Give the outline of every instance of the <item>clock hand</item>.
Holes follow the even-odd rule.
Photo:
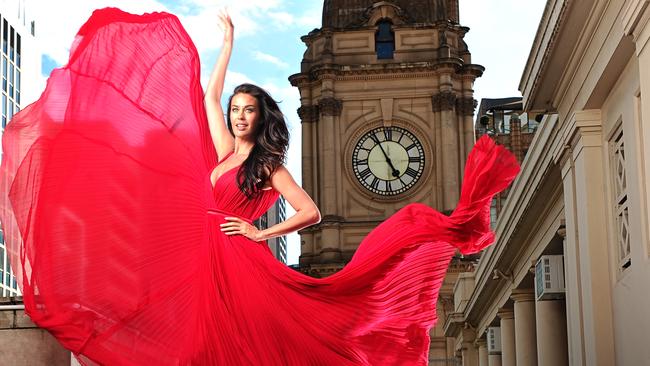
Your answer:
[[[382,152],[386,159],[386,161],[389,165],[392,170],[392,176],[397,177],[399,177],[399,171],[393,166],[392,162],[386,153],[380,141],[378,144]]]

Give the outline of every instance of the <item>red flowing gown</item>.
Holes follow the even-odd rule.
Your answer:
[[[115,9],[97,10],[77,34],[67,65],[53,72],[40,99],[15,116],[4,132],[0,213],[11,264],[22,289],[26,311],[36,324],[48,330],[85,365],[427,365],[430,329],[436,321],[436,299],[450,259],[458,248],[463,253],[474,253],[495,241],[489,226],[489,207],[492,196],[507,187],[519,170],[513,155],[487,138],[480,138],[467,161],[460,202],[450,217],[422,204],[409,204],[377,227],[363,240],[351,261],[338,273],[323,279],[310,278],[276,261],[265,244],[253,242],[242,236],[227,236],[218,229],[227,214],[253,220],[271,207],[279,193],[269,189],[249,201],[235,183],[236,169],[225,172],[213,186],[208,176],[218,161],[208,132],[197,51],[176,17],[162,12],[135,16]]]

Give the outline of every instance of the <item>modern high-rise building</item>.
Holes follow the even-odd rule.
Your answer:
[[[280,196],[276,203],[264,214],[257,220],[256,225],[260,230],[265,229],[283,221],[286,219],[286,200]],[[267,242],[271,250],[276,258],[283,263],[287,264],[287,240],[286,235],[267,240]]]
[[[0,1],[0,37],[2,41],[1,50],[2,59],[1,64],[2,83],[1,87],[2,103],[1,133],[5,129],[11,118],[25,106],[34,101],[41,91],[35,89],[40,89],[41,67],[41,53],[36,40],[35,21],[29,19],[26,9],[25,0],[18,0],[8,1]],[[0,229],[0,296],[4,297],[18,295],[19,292],[16,279],[10,270],[9,260],[4,242],[4,235]]]

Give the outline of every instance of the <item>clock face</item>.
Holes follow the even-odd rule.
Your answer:
[[[400,127],[393,126],[376,128],[364,134],[355,145],[352,155],[352,165],[356,179],[369,191],[384,196],[394,196],[405,192],[414,186],[421,177],[424,169],[425,161],[424,150],[419,140],[409,131]]]

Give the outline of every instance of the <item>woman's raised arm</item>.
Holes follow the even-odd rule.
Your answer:
[[[221,103],[221,98],[223,93],[224,83],[227,67],[232,53],[234,28],[230,17],[226,11],[218,15],[221,26],[224,32],[224,42],[219,56],[215,65],[206,89],[205,97],[204,97],[208,123],[210,132],[217,155],[220,159],[234,149],[234,139],[227,129],[224,113]]]

